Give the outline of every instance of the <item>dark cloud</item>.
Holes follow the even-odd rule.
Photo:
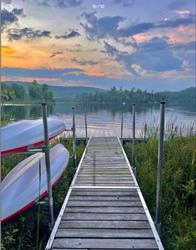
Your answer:
[[[185,6],[189,3],[194,3],[194,0],[185,0],[187,1],[183,0],[173,0],[173,2],[172,0],[168,6],[168,9],[171,10],[175,10]]]
[[[125,29],[121,29],[118,31],[118,35],[121,37],[125,37],[132,36],[137,34],[146,32],[151,29],[155,28],[155,24],[153,23],[147,22],[143,22],[145,23],[141,23],[134,25],[132,25]]]
[[[35,2],[39,5],[50,7],[52,7],[65,8],[78,6],[82,4],[83,0],[24,0],[26,1]]]
[[[58,52],[55,52],[50,55],[50,58],[57,57],[55,56],[61,55],[64,53],[60,51],[56,51]]]
[[[97,17],[95,12],[91,13],[83,13],[82,16],[85,20],[85,22],[80,24],[85,30],[88,38],[96,40],[101,38],[112,37],[116,39],[132,36],[138,34],[147,32],[150,30],[154,29],[171,28],[175,28],[181,26],[186,26],[190,25],[195,24],[195,15],[191,14],[185,17],[179,17],[181,18],[163,20],[155,22],[146,22],[135,24],[133,24],[125,28],[120,28],[120,24],[125,20],[125,18],[120,16],[112,16],[114,17],[107,16],[99,18]]]
[[[136,64],[141,66],[141,68],[147,71],[154,72],[163,72],[173,70],[180,70],[182,67],[182,60],[181,60],[175,56],[174,55],[169,45],[166,40],[167,39],[161,38],[156,38],[156,37],[147,42],[142,43],[135,51],[135,52],[129,54],[127,53],[122,53],[116,49],[116,48],[109,44],[105,42],[105,50],[107,51],[108,55],[113,57],[113,58],[121,63],[129,72],[137,74],[137,73],[134,69],[133,65]]]
[[[78,64],[83,66],[86,65],[92,65],[90,66],[95,65],[96,65],[100,63],[100,61],[98,62],[99,61],[87,60],[79,60],[75,58],[72,58],[72,61]]]
[[[109,56],[114,57],[117,55],[118,55],[119,51],[113,46],[106,42],[104,42],[105,51],[103,52],[106,52]]]
[[[126,19],[125,18],[120,16],[112,16],[114,17],[107,16],[99,18],[95,15],[95,12],[91,12],[93,13],[83,13],[82,16],[85,20],[85,23],[81,23],[81,25],[85,30],[87,34],[89,39],[95,39],[104,38],[107,36],[112,36],[112,37],[116,35],[118,31],[117,31],[119,27],[119,23]]]
[[[21,7],[21,9],[14,8],[12,11],[12,13],[16,15],[17,16],[26,16],[24,15],[24,11]]]
[[[152,29],[169,28],[175,28],[181,26],[181,25],[184,26],[190,25],[195,23],[195,16],[191,14],[186,17],[179,18],[175,19],[170,19],[161,21],[154,23],[150,22],[146,22],[134,25],[132,25],[125,29],[121,29],[117,32],[120,33],[117,35],[124,37],[132,36],[137,34],[144,33]]]
[[[18,21],[18,17],[20,16],[24,16],[24,14],[23,9],[19,9],[15,8],[11,11],[8,11],[8,10],[4,8],[1,12],[1,29],[2,31],[9,25],[17,22]]]
[[[64,75],[65,74],[70,73],[83,72],[83,70],[74,68],[53,69],[42,68],[34,69],[17,68],[13,68],[5,67],[3,68],[2,69],[2,74],[5,75],[15,77],[22,77],[41,78],[58,78]]]
[[[80,33],[77,31],[74,30],[70,31],[71,32],[64,34],[66,35],[55,36],[55,38],[60,39],[68,39],[80,36]]]
[[[2,3],[9,4],[13,3],[12,2],[12,0],[2,0]]]
[[[43,30],[45,31],[35,30],[32,28],[26,28],[18,29],[14,28],[16,29],[9,29],[8,32],[8,37],[10,41],[17,40],[19,40],[23,38],[32,39],[40,38],[44,37],[49,38],[47,37],[51,37],[50,32],[51,31]]]

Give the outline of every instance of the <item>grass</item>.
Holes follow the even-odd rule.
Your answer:
[[[174,136],[169,140],[165,141],[164,146],[164,164],[162,174],[162,208],[161,212],[162,218],[162,231],[161,236],[165,249],[170,250],[194,250],[196,245],[196,224],[195,220],[196,194],[195,184],[196,178],[196,160],[195,137],[192,135],[186,137],[180,136]],[[157,153],[157,140],[155,135],[145,143],[136,144],[136,155],[137,177],[139,184],[149,209],[152,216],[154,217],[155,213],[156,181]],[[125,151],[129,157],[131,154],[131,144],[129,143],[125,145]]]

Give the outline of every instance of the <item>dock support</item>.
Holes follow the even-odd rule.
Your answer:
[[[45,145],[44,149],[45,155],[46,168],[47,178],[48,198],[49,207],[50,215],[50,221],[49,226],[50,230],[51,230],[54,224],[54,220],[53,203],[52,189],[51,180],[51,174],[50,163],[49,146],[48,128],[47,115],[47,107],[46,103],[42,103],[43,118],[44,134],[44,141]]]
[[[75,118],[75,107],[72,107],[73,117],[73,124],[72,128],[73,136],[73,158],[74,168],[76,168],[76,133]]]
[[[163,157],[163,152],[164,136],[164,132],[165,114],[165,102],[161,102],[160,105],[160,116],[159,129],[159,133],[158,150],[158,154],[157,173],[157,182],[156,201],[156,215],[155,222],[157,229],[160,234],[161,230],[161,207],[162,189],[162,175]]]
[[[133,104],[132,107],[132,167],[136,178],[136,170],[135,155],[135,104]]]

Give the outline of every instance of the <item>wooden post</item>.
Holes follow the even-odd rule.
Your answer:
[[[135,175],[136,177],[136,170],[135,155],[135,104],[133,104],[132,107],[132,167]]]
[[[72,128],[73,136],[73,158],[74,168],[76,168],[76,133],[75,118],[75,107],[72,107],[73,115],[73,124]]]
[[[47,107],[46,103],[42,103],[43,118],[44,134],[44,139],[45,147],[44,145],[45,159],[46,167],[47,181],[48,195],[48,199],[50,215],[50,222],[49,226],[50,230],[51,230],[54,224],[54,220],[53,203],[52,189],[51,180],[51,175],[50,162],[49,145],[48,129],[47,114]]]
[[[157,229],[160,234],[161,230],[161,207],[162,189],[162,175],[163,157],[164,138],[164,133],[165,115],[165,102],[161,102],[160,105],[160,115],[159,134],[158,149],[158,153],[157,172],[157,182],[156,201],[156,215],[155,222]]]

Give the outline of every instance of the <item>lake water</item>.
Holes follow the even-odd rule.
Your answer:
[[[123,130],[123,137],[132,137],[132,115],[130,107],[116,107],[108,105],[95,106],[89,105],[87,110],[88,130],[88,136],[120,136],[121,132],[121,127],[122,109],[123,111],[123,119],[124,123]],[[196,113],[178,108],[166,108],[166,131],[173,126],[173,130],[177,125],[178,133],[188,134],[191,128],[196,132],[195,121]],[[154,131],[158,124],[160,112],[159,111],[159,107],[136,107],[136,136],[140,137],[144,135],[144,127],[146,123],[149,129]],[[4,118],[11,121],[15,120],[28,119],[33,119],[41,117],[41,105],[14,105],[9,106],[4,106],[3,109],[3,114],[2,114]],[[65,122],[67,129],[70,129],[72,126],[72,103],[56,103],[53,107],[49,107],[49,111],[50,115],[56,115]],[[83,107],[76,105],[75,111],[76,115],[76,135],[79,137],[85,137],[85,124],[84,111]],[[66,133],[69,135],[70,131]]]

